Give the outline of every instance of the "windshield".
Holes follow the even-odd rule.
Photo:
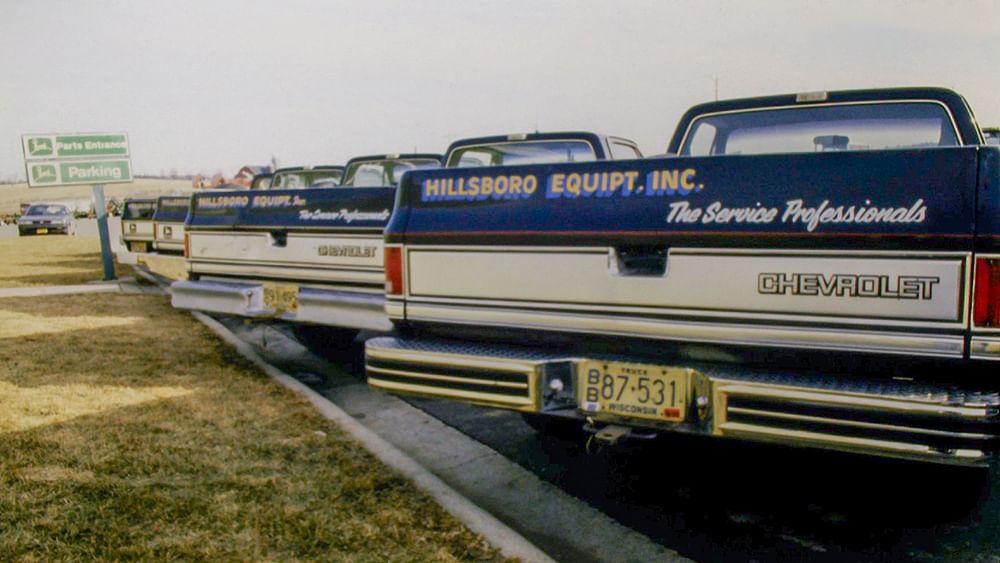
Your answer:
[[[539,164],[594,161],[596,157],[594,149],[590,143],[580,140],[547,140],[543,141],[512,141],[462,147],[456,149],[448,156],[447,167],[472,167],[529,164]]]
[[[409,170],[440,167],[440,162],[435,159],[378,159],[380,160],[361,161],[350,164],[345,172],[342,185],[356,187],[379,187],[397,185],[403,173]]]
[[[289,171],[277,173],[273,178],[269,189],[294,189],[311,187],[321,182],[323,185],[317,187],[329,187],[331,182],[335,184],[341,179],[343,172],[338,169],[315,169],[313,170]]]
[[[69,209],[63,205],[40,204],[36,204],[30,206],[24,215],[31,215],[35,216],[42,215],[64,215],[69,214]]]
[[[123,217],[126,219],[151,219],[155,209],[155,202],[132,202],[130,201],[125,203],[125,206],[123,212]]]
[[[753,110],[706,116],[696,119],[690,128],[681,149],[681,156],[695,156],[730,154],[761,154],[861,150],[873,150],[952,146],[959,144],[953,123],[945,109],[937,104],[921,102],[808,106],[768,110]]]
[[[983,131],[985,139],[987,145],[1000,145],[1000,129],[995,130],[985,130]]]

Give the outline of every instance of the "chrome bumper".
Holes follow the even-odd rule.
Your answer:
[[[393,326],[384,312],[384,297],[380,294],[373,294],[300,287],[297,298],[297,307],[293,310],[278,310],[267,305],[264,296],[264,284],[211,281],[177,281],[171,284],[172,305],[176,308],[234,315],[259,319],[274,319],[292,322],[305,322],[333,326],[378,331],[389,331]]]
[[[580,410],[573,390],[578,388],[577,366],[585,359],[529,348],[379,336],[366,342],[366,369],[370,386],[394,393],[435,397],[527,412],[538,412],[646,429],[703,434],[736,439],[792,445],[958,465],[987,465],[1000,445],[1000,395],[893,381],[834,378],[706,366],[681,366],[694,368],[687,405],[698,405],[682,423],[658,422]],[[588,359],[649,363],[646,359],[601,357]],[[555,393],[549,383],[555,378],[562,379],[563,392]]]

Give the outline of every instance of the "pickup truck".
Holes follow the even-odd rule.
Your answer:
[[[192,279],[172,284],[173,305],[179,308],[293,322],[298,337],[311,347],[342,348],[354,340],[358,330],[387,331],[393,328],[384,310],[383,230],[391,214],[396,196],[396,185],[403,173],[420,167],[440,167],[442,156],[434,154],[392,154],[357,157],[348,161],[341,186],[330,189],[270,190],[265,192],[196,194],[188,227],[188,268]],[[527,134],[466,139],[452,144],[444,160],[450,167],[518,162],[545,162],[586,161],[609,158],[612,150],[635,157],[639,151],[630,140],[587,133],[572,132]]]
[[[643,160],[417,171],[406,174],[385,237],[386,310],[398,333],[366,341],[368,384],[388,392],[433,397],[519,411],[541,431],[572,429],[606,444],[675,432],[961,465],[989,465],[996,456],[1000,426],[1000,149],[988,146],[965,99],[948,89],[915,88],[811,93],[714,102],[695,106],[681,118],[665,156]]]
[[[121,228],[121,243],[129,252],[138,253],[150,252],[153,238],[153,218],[156,208],[157,200],[153,198],[128,198],[123,202]]]
[[[309,188],[302,168],[277,170],[267,190],[205,192],[194,195],[186,228],[185,251],[189,279],[171,284],[173,307],[266,320],[278,320],[344,329],[334,334],[324,334],[322,338],[336,348],[353,340],[358,330],[385,330],[391,327],[383,312],[382,229],[390,216],[396,189],[391,183],[363,184],[349,180],[334,188]],[[440,165],[441,154],[414,153],[371,156],[351,159],[344,170],[353,177],[362,168],[400,173],[405,169]],[[323,167],[324,171],[340,173],[341,167]]]
[[[157,200],[156,208],[153,217],[153,232],[152,247],[155,252],[162,254],[183,254],[185,235],[185,221],[187,217],[191,201],[191,196],[160,196]]]

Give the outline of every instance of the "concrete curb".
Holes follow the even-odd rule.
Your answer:
[[[108,282],[103,282],[84,285],[50,286],[29,287],[17,288],[6,288],[0,289],[0,298],[27,297],[32,297],[77,294],[104,293],[121,293],[122,289],[119,280],[115,280]]]
[[[193,316],[233,347],[244,357],[260,368],[270,377],[289,389],[303,396],[326,418],[337,423],[349,434],[380,460],[416,484],[418,488],[431,496],[446,510],[466,525],[470,530],[481,535],[506,556],[529,562],[545,563],[555,561],[525,538],[457,492],[413,459],[362,425],[339,407],[300,382],[268,363],[256,353],[250,345],[242,341],[226,327],[203,313],[193,312]]]

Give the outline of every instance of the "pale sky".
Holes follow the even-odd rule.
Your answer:
[[[830,89],[928,85],[950,87],[965,95],[984,126],[1000,125],[1000,1],[615,1],[563,0],[513,2],[460,0],[436,1],[98,1],[0,0],[0,181],[25,176],[19,136],[26,133],[125,131],[129,132],[136,174],[216,172],[232,175],[242,164],[265,164],[274,153],[282,165],[342,163],[353,155],[412,151],[443,152],[450,141],[464,137],[541,130],[591,130],[633,138],[647,154],[662,153],[679,117],[688,106],[715,98],[716,76],[720,98]]]

